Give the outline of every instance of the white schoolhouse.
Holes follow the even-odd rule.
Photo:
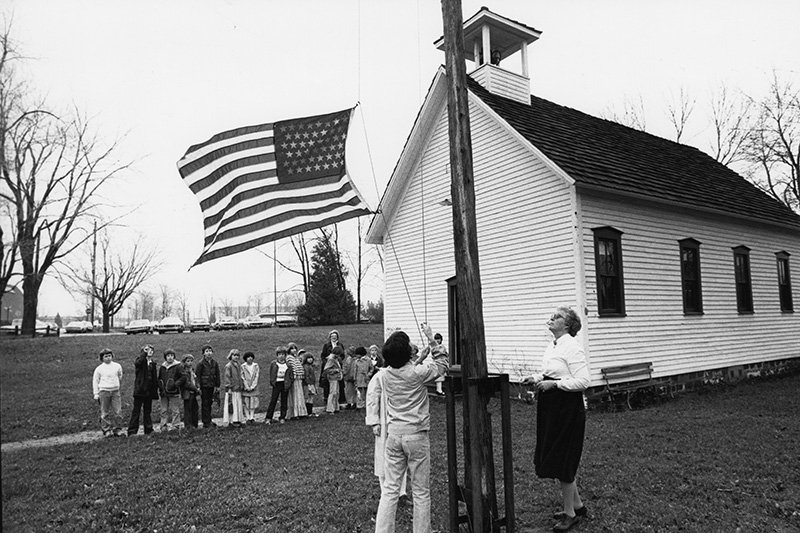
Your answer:
[[[594,385],[602,384],[600,368],[651,361],[655,377],[678,376],[800,357],[800,314],[793,311],[799,297],[790,267],[800,256],[800,216],[703,152],[530,95],[527,48],[541,32],[483,8],[464,23],[465,56],[476,63],[468,81],[480,263],[489,372],[507,372],[513,382],[534,370],[546,343],[544,323],[558,305],[570,305],[580,312],[585,326],[579,336],[587,349]],[[436,74],[369,229],[367,242],[383,245],[385,253],[385,327],[416,333],[418,321],[428,320],[454,352],[458,326],[450,192],[449,148],[444,69]],[[519,51],[521,72],[513,72],[500,63]]]

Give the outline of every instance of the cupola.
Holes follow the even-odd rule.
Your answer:
[[[540,38],[541,32],[533,28],[494,13],[486,7],[483,7],[463,24],[464,47],[463,53],[466,60],[474,61],[474,70],[468,74],[491,93],[519,101],[526,104],[530,104],[530,81],[528,59],[528,45]],[[519,51],[520,69],[516,72],[502,62]],[[440,51],[445,49],[444,36],[433,43]]]

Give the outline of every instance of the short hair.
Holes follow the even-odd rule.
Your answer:
[[[331,353],[337,356],[343,356],[344,354],[344,349],[340,346],[342,345],[338,345],[332,349]]]
[[[440,333],[436,333],[434,336],[434,340],[441,341],[444,339]]]
[[[296,353],[298,350],[297,345],[293,342],[289,342],[286,347],[287,351],[287,354],[293,347]]]
[[[183,363],[185,363],[190,360],[194,361],[194,356],[191,354],[186,354],[182,356],[181,361]]]
[[[148,347],[152,352],[153,348],[152,345],[146,344],[148,345],[143,345],[140,349],[140,354],[142,355],[146,355]]]
[[[564,318],[567,329],[568,334],[573,337],[581,330],[582,326],[581,319],[574,310],[568,307],[559,307],[556,311],[563,313]]]
[[[245,360],[245,361],[249,358],[253,359],[254,361],[255,355],[252,351],[246,351],[243,356],[243,360]]]
[[[209,350],[213,353],[214,351],[210,344],[204,344],[201,349],[201,353],[203,353],[207,350]]]
[[[407,334],[402,331],[396,331],[389,336],[383,345],[382,352],[383,357],[386,364],[394,368],[401,368],[411,360],[411,349],[410,340]]]
[[[232,356],[238,356],[240,355],[240,351],[237,349],[231,349],[228,354],[227,359],[230,360],[234,357]]]
[[[365,356],[367,353],[366,347],[360,346],[355,349],[355,354],[361,356]]]
[[[169,348],[165,350],[163,354],[163,357],[166,361],[167,356],[171,354],[171,355],[175,356],[176,355],[174,350],[170,348]]]
[[[285,346],[278,346],[275,351],[277,356],[278,355],[283,354],[287,354],[287,347]]]
[[[106,354],[110,354],[113,359],[113,351],[109,348],[104,348],[100,351],[99,356],[99,360],[103,362],[103,359]]]
[[[329,340],[332,334],[333,336],[334,332],[337,336],[337,340],[340,336],[338,330],[334,329],[330,331],[328,335],[328,338]]]

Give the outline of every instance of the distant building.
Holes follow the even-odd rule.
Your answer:
[[[594,386],[602,383],[600,368],[651,361],[655,377],[674,376],[800,357],[800,314],[794,312],[798,282],[792,284],[790,262],[800,255],[800,216],[703,152],[530,95],[526,47],[540,36],[537,30],[483,9],[464,23],[465,57],[476,62],[468,80],[477,226],[488,364],[490,372],[506,372],[514,382],[537,367],[546,343],[544,324],[557,305],[570,305],[579,312],[585,327],[578,336],[587,349]],[[458,327],[450,190],[449,146],[445,71],[441,68],[434,78],[369,229],[366,241],[385,247],[385,327],[416,332],[421,307],[430,323],[443,334],[457,364]],[[499,64],[514,53],[522,58],[521,74]],[[499,52],[499,63],[487,62],[491,52]]]
[[[0,297],[0,322],[7,324],[16,318],[22,318],[23,312],[23,294],[21,290],[15,287]]]

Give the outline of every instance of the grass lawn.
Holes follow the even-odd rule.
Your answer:
[[[350,412],[278,425],[159,434],[5,453],[2,457],[2,531],[144,531],[173,532],[299,531],[310,533],[370,531],[379,496],[377,482],[372,473],[373,438],[360,413]],[[688,394],[670,402],[637,411],[588,413],[584,456],[578,481],[590,515],[575,531],[660,531],[781,532],[800,531],[800,421],[800,374],[705,394]],[[84,366],[63,374],[79,389],[78,401],[90,403],[85,416],[94,429],[97,417],[87,388],[96,349],[87,338],[60,340],[61,350],[47,345],[52,339],[37,340],[32,346],[43,346],[35,364],[8,363],[7,346],[27,346],[27,342],[3,341],[3,441],[7,432],[27,433],[18,426],[7,431],[10,402],[26,413],[13,421],[53,419],[39,407],[42,391],[35,387],[6,388],[9,369],[19,379],[32,379],[39,368],[59,369],[43,355],[62,357],[62,366]],[[536,479],[533,470],[535,407],[512,401],[514,477],[518,525],[548,530],[560,502],[555,482]],[[432,401],[432,498],[434,530],[447,528],[447,493],[444,403],[436,397]],[[263,340],[263,329],[249,346],[241,332],[209,335],[219,355],[230,347],[272,346],[274,339]],[[133,347],[145,339],[103,338],[114,349],[128,351],[123,367],[132,365]],[[303,345],[320,346],[326,331],[286,330],[268,332],[308,338]],[[346,344],[359,340],[359,332],[380,339],[381,331],[364,328],[341,333]],[[411,507],[405,506],[398,512],[398,532],[411,532]],[[207,337],[183,335],[164,338],[187,343],[195,352]],[[499,454],[497,401],[490,403],[496,435],[495,454]],[[162,350],[158,337],[147,338]]]
[[[262,370],[260,381],[261,405],[259,412],[265,411],[270,397],[268,377],[269,364],[274,358],[276,346],[294,342],[318,358],[331,327],[293,327],[229,331],[156,335],[103,335],[29,338],[15,337],[0,338],[0,441],[4,443],[89,430],[99,430],[99,411],[92,397],[92,374],[99,361],[98,355],[103,346],[112,349],[124,372],[122,386],[123,416],[129,417],[133,399],[134,361],[141,345],[152,344],[156,353],[154,360],[161,365],[163,350],[173,347],[179,358],[186,353],[193,353],[197,362],[201,356],[200,349],[207,342],[214,347],[216,359],[222,372],[229,349],[253,351]],[[384,337],[382,324],[336,326],[345,346],[381,344]],[[215,404],[213,416],[222,416]],[[157,417],[158,408],[156,400],[153,410]]]

